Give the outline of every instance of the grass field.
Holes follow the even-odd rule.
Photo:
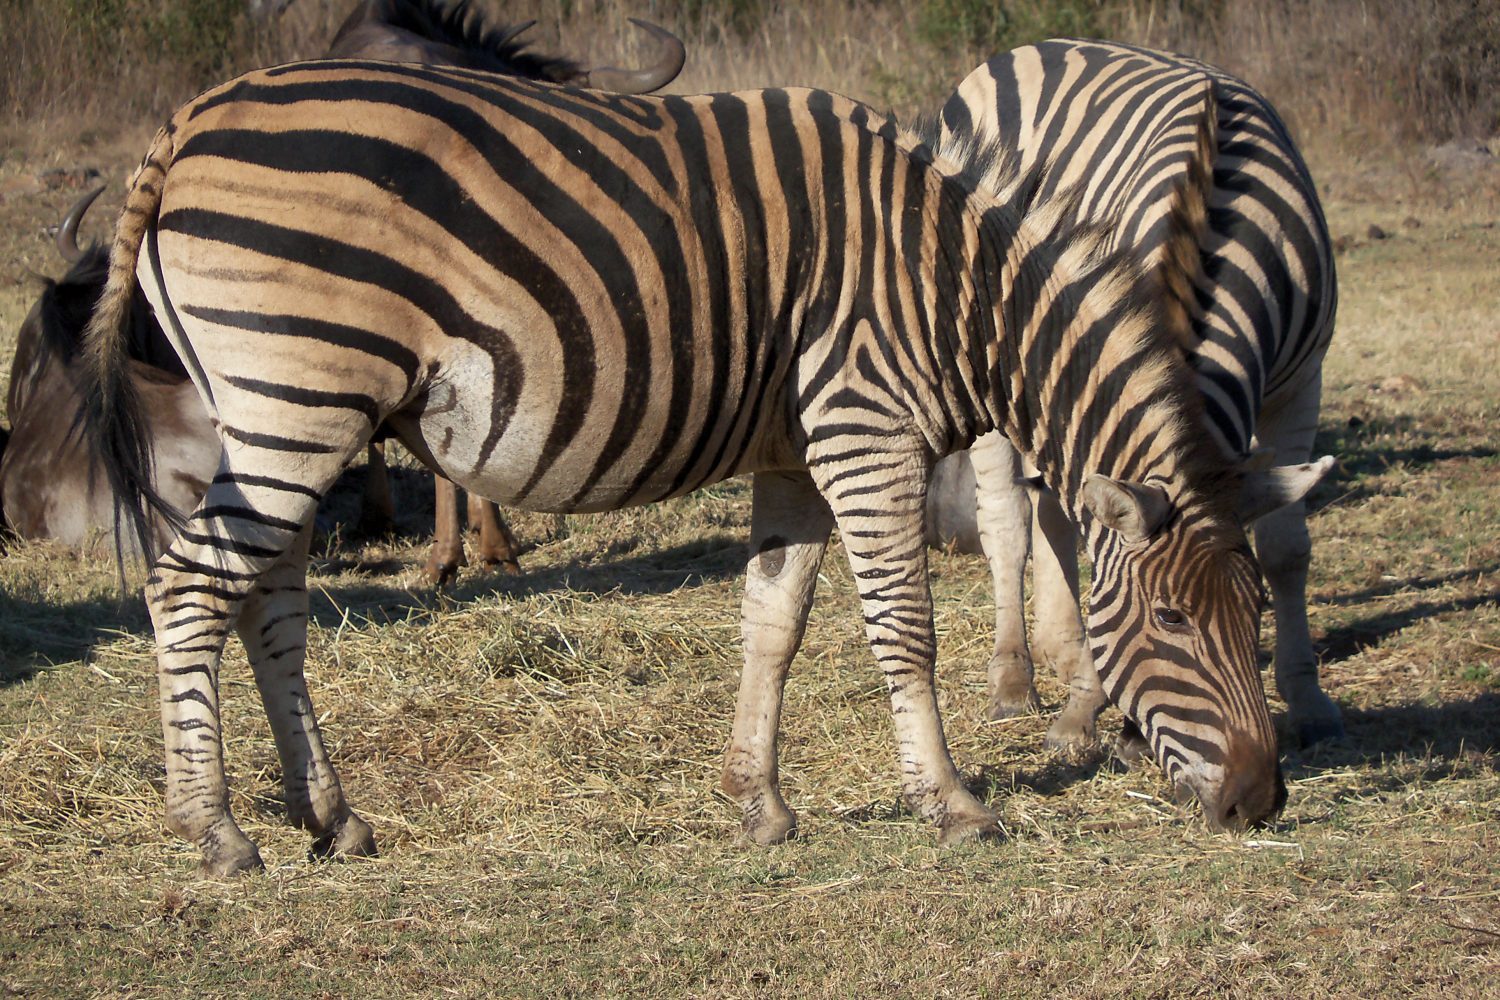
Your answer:
[[[1458,178],[1431,172],[1419,157],[1376,154],[1316,162],[1334,233],[1353,237],[1340,257],[1341,321],[1326,367],[1321,449],[1340,457],[1339,473],[1316,494],[1311,614],[1327,687],[1346,712],[1347,739],[1305,751],[1283,746],[1291,799],[1275,825],[1240,837],[1209,833],[1193,806],[1176,806],[1155,769],[1122,772],[1099,754],[1043,752],[1044,716],[985,723],[982,668],[990,641],[987,575],[977,558],[934,555],[945,723],[960,768],[1005,817],[1009,841],[947,850],[899,805],[887,699],[863,638],[848,567],[832,552],[789,694],[783,733],[783,790],[801,817],[801,839],[770,851],[737,843],[738,810],[716,790],[738,673],[738,576],[748,525],[748,488],[738,481],[673,503],[591,517],[515,516],[526,575],[515,580],[469,571],[444,594],[416,583],[432,502],[414,468],[399,474],[404,533],[378,545],[343,542],[336,497],[318,552],[308,676],[352,804],[376,826],[382,857],[362,864],[309,863],[305,836],[284,826],[278,764],[237,642],[224,663],[226,754],[235,812],[265,854],[267,873],[226,882],[199,879],[195,850],[164,832],[152,639],[138,598],[120,600],[111,562],[14,542],[0,559],[0,996],[703,996],[1343,997],[1500,995],[1500,370],[1500,185],[1492,171]],[[40,227],[60,217],[82,164],[121,178],[155,125],[144,121],[0,159],[0,345],[6,348],[36,291],[26,272],[59,272]],[[1064,691],[1047,677],[1043,701],[1055,709]]]

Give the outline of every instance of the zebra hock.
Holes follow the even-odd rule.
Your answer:
[[[1306,744],[1343,733],[1338,707],[1321,689],[1306,614],[1306,580],[1311,549],[1301,495],[1331,469],[1332,459],[1310,461],[1319,410],[1322,361],[1333,332],[1337,293],[1331,246],[1312,178],[1274,107],[1248,84],[1198,60],[1115,43],[1054,39],[995,56],[972,72],[943,105],[933,141],[996,144],[1020,165],[981,182],[1004,198],[1023,175],[1048,199],[1072,191],[1079,217],[1110,228],[1114,246],[1133,249],[1159,280],[1170,307],[1187,315],[1183,348],[1204,401],[1203,429],[1226,455],[1246,465],[1240,516],[1254,524],[1256,551],[1270,584],[1276,621],[1275,678],[1289,711],[1290,729]],[[999,718],[1038,707],[1022,611],[1022,580],[1029,530],[1033,535],[1035,648],[1069,687],[1069,702],[1048,731],[1049,744],[1075,745],[1094,741],[1096,717],[1105,700],[1078,614],[1076,536],[1045,491],[1030,498],[1018,483],[1005,504],[979,511],[957,455],[938,470],[942,481],[930,492],[939,542],[960,537],[972,551],[983,545],[991,563],[997,597],[995,650],[990,665],[990,715]],[[978,464],[1016,470],[1015,452],[993,435],[969,453]],[[1262,488],[1272,479],[1288,481],[1267,492]]]
[[[1165,314],[1133,259],[1105,251],[1101,232],[1063,226],[1044,205],[1021,218],[869,109],[824,91],[776,90],[690,97],[624,97],[433,66],[305,63],[251,73],[189,102],[158,134],[134,182],[117,230],[106,291],[88,332],[90,431],[113,482],[144,522],[152,501],[138,408],[122,375],[122,312],[139,282],[183,357],[225,441],[220,471],[148,578],[147,599],[157,636],[169,827],[201,847],[205,867],[220,874],[260,866],[259,852],[230,816],[223,772],[217,670],[231,628],[243,639],[281,758],[290,816],[325,854],[369,854],[374,835],[349,806],[324,747],[305,685],[307,533],[315,506],[342,466],[384,422],[422,459],[464,487],[504,504],[544,511],[600,511],[665,499],[738,474],[754,473],[751,552],[742,609],[745,663],[721,784],[742,807],[745,836],[761,844],[789,838],[797,825],[777,786],[777,739],[784,681],[801,640],[821,558],[836,525],[859,590],[868,640],[889,689],[904,798],[949,841],[1001,833],[997,815],[966,790],[948,754],[933,685],[935,642],[923,531],[925,490],[934,461],[997,428],[1038,468],[1095,550],[1099,658],[1121,666],[1122,704],[1141,724],[1173,779],[1197,794],[1215,826],[1237,827],[1274,814],[1286,796],[1255,657],[1259,578],[1232,507],[1237,471],[1199,443],[1197,401]]]

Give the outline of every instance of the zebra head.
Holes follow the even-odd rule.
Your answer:
[[[1089,640],[1104,692],[1137,724],[1175,789],[1199,798],[1211,827],[1236,831],[1276,815],[1285,803],[1286,791],[1279,764],[1276,738],[1263,689],[1258,662],[1259,617],[1266,602],[1260,570],[1247,541],[1244,525],[1261,515],[1299,500],[1332,467],[1332,458],[1307,465],[1243,473],[1206,497],[1189,500],[1172,483],[1132,482],[1094,475],[1084,485],[1082,501],[1093,520],[1086,533],[1094,567],[1088,618]]]

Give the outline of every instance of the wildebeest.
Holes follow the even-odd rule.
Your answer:
[[[19,334],[7,410],[12,429],[9,444],[0,439],[0,516],[21,537],[51,539],[82,549],[114,529],[114,502],[106,484],[95,476],[73,424],[79,405],[72,369],[83,324],[103,287],[108,254],[101,248],[79,249],[75,236],[82,217],[99,192],[95,191],[76,204],[58,231],[58,249],[71,266],[62,280],[48,283]],[[330,42],[330,56],[448,65],[637,94],[657,89],[674,79],[684,63],[683,43],[664,29],[632,18],[657,44],[656,59],[642,69],[589,68],[571,59],[534,53],[518,38],[533,22],[491,28],[466,0],[365,0],[356,6]],[[220,459],[218,440],[181,363],[149,308],[141,301],[132,323],[132,378],[146,403],[160,494],[178,510],[193,508]],[[422,574],[435,585],[447,582],[465,562],[457,487],[439,475],[435,481],[436,535]],[[496,504],[471,496],[467,505],[470,526],[478,531],[478,559],[517,573],[516,543]],[[369,465],[359,531],[380,534],[391,527],[393,515],[382,444],[377,441],[368,449]],[[166,521],[157,518],[157,544],[163,548],[172,539]]]
[[[6,404],[12,433],[0,459],[0,510],[7,525],[20,537],[52,539],[79,549],[87,549],[114,527],[115,501],[107,483],[92,466],[86,445],[75,425],[82,402],[76,384],[80,335],[104,285],[108,262],[106,248],[79,249],[75,232],[84,212],[101,191],[101,187],[84,196],[67,215],[57,234],[57,249],[71,265],[60,281],[48,281],[19,331]],[[157,489],[175,508],[190,509],[202,494],[218,462],[221,448],[207,413],[143,298],[133,301],[130,378],[145,401],[154,453]],[[153,524],[158,545],[173,537],[166,521],[158,516]],[[122,533],[121,541],[128,551],[135,550],[135,540]]]

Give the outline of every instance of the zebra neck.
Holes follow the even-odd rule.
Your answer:
[[[1080,230],[1031,239],[1024,219],[1018,232],[1007,240],[993,234],[981,241],[974,287],[1000,292],[991,316],[995,334],[990,380],[995,424],[1038,471],[1075,523],[1090,523],[1082,502],[1082,488],[1092,475],[1161,486],[1176,503],[1192,503],[1195,444],[1191,436],[1201,425],[1190,374],[1161,311],[1133,259],[1101,252],[1098,234]],[[986,217],[986,233],[997,228],[993,213]],[[979,269],[1000,278],[980,281]]]

